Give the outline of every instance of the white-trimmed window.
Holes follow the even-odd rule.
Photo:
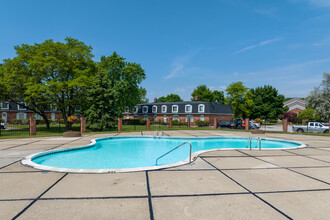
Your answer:
[[[185,122],[189,122],[188,121],[189,118],[190,122],[193,122],[193,116],[191,115],[186,115]]]
[[[199,113],[203,113],[205,110],[205,105],[203,104],[199,104],[198,107],[198,111]]]
[[[35,115],[34,113],[34,117],[37,119],[43,119],[42,116],[36,113]]]
[[[55,121],[56,117],[56,114],[55,113],[51,113],[51,120]]]
[[[142,109],[143,114],[144,113],[148,113],[148,106],[143,106]]]
[[[126,119],[129,119],[129,115],[126,115]]]
[[[167,106],[166,105],[162,105],[161,110],[162,113],[166,113],[167,111]]]
[[[136,105],[135,109],[135,113],[138,113],[138,107]]]
[[[163,120],[166,124],[167,120],[167,116],[165,114],[163,117]]]
[[[157,113],[157,107],[158,106],[154,105],[152,107],[152,113]]]
[[[26,110],[26,108],[22,105],[26,105],[26,103],[20,103],[22,104],[18,104],[18,110]]]
[[[180,115],[173,115],[173,122],[175,120],[179,122],[180,117],[178,116]]]
[[[26,113],[17,113],[16,115],[16,119],[21,119],[19,120],[23,119],[27,119],[27,117]]]
[[[173,105],[172,108],[172,113],[178,113],[179,108],[178,105]]]
[[[187,113],[191,113],[192,111],[192,105],[185,105],[185,112]]]
[[[148,117],[148,115],[144,115],[143,118],[145,121]]]
[[[1,109],[5,110],[9,110],[9,102],[2,102],[1,105]]]
[[[154,115],[154,120],[156,123],[157,119],[157,115]]]
[[[204,121],[204,115],[200,115],[200,121]]]

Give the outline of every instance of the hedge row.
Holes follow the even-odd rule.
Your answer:
[[[198,127],[202,127],[209,126],[210,125],[210,121],[200,121],[198,120],[195,122]]]

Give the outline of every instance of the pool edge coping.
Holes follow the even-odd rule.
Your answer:
[[[107,173],[122,173],[131,172],[159,170],[167,168],[171,168],[189,164],[190,163],[195,161],[199,156],[199,155],[207,152],[223,150],[245,150],[250,148],[221,148],[205,150],[198,151],[191,154],[192,162],[189,162],[189,156],[184,160],[174,163],[164,165],[132,168],[110,169],[78,169],[60,168],[42,165],[33,162],[32,159],[39,155],[40,157],[46,155],[68,151],[78,150],[95,146],[97,140],[115,139],[126,138],[142,138],[173,139],[184,139],[189,137],[180,137],[146,136],[110,136],[107,137],[92,139],[88,145],[61,149],[49,150],[32,154],[24,158],[20,161],[22,165],[45,171],[48,171],[64,173],[79,173],[77,174],[90,173],[98,174]],[[281,139],[276,139],[262,138],[262,140],[271,140],[276,141],[296,143],[301,144],[297,147],[283,148],[265,148],[260,150],[282,150],[304,148],[308,146],[301,142],[283,140]],[[208,139],[212,138],[217,139],[227,138],[232,139],[248,139],[252,137],[226,137],[228,136],[216,137],[211,136],[209,137],[190,137],[188,138]],[[259,149],[252,148],[251,150],[259,150]]]

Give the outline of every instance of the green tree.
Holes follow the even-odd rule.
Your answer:
[[[167,97],[163,96],[158,98],[158,102],[181,102],[183,101],[179,95],[177,94],[170,94],[166,96]]]
[[[225,92],[221,91],[214,90],[213,93],[214,97],[214,101],[213,102],[221,104],[224,104],[225,102],[225,98],[224,93]]]
[[[71,124],[67,122],[67,117],[76,113],[76,109],[85,104],[85,96],[87,89],[90,84],[93,73],[94,62],[92,60],[91,47],[86,45],[82,42],[72,38],[66,38],[64,43],[47,40],[40,44],[29,45],[25,44],[15,47],[17,56],[12,59],[8,59],[4,60],[4,64],[1,68],[1,84],[5,97],[9,100],[17,104],[24,102],[23,106],[42,116],[48,127],[49,123],[45,111],[49,110],[50,104],[55,104],[62,114],[67,128],[70,128]]]
[[[95,77],[92,88],[88,95],[91,106],[86,112],[89,127],[95,130],[101,130],[113,127],[115,119],[122,116],[122,112],[127,109],[133,109],[133,107],[144,99],[146,94],[146,90],[138,86],[145,77],[145,73],[139,64],[126,62],[125,59],[114,52],[110,57],[101,56],[101,61],[97,64],[98,72]],[[92,103],[94,99],[97,103]]]
[[[195,100],[195,96],[198,96],[198,100],[201,101],[210,102],[215,103],[224,104],[225,100],[223,91],[218,91],[216,90],[212,91],[205,85],[201,85],[194,89],[191,95],[192,96],[191,100],[193,101]]]
[[[116,93],[113,89],[108,86],[112,84],[106,72],[102,71],[98,71],[95,76],[90,90],[88,92],[88,97],[87,99],[90,104],[90,108],[86,111],[87,121],[87,126],[93,130],[107,130],[107,129],[115,126],[115,123],[114,123],[118,113],[115,111],[117,110],[114,105],[117,101]]]
[[[198,100],[201,101],[210,102],[214,102],[214,95],[212,91],[205,85],[201,85],[194,89],[191,95],[192,96],[191,100],[193,101],[195,100],[195,96],[198,96]]]
[[[316,113],[320,115],[321,120],[322,120],[326,121],[330,119],[330,73],[324,73],[323,76],[324,79],[319,87],[315,87],[313,91],[311,91],[309,96],[306,98],[307,106],[314,109]]]
[[[307,107],[306,109],[299,113],[298,117],[297,119],[299,123],[302,123],[302,120],[306,120],[310,121],[314,120],[318,121],[320,120],[320,116],[319,115],[315,113],[314,109],[310,108]]]
[[[237,118],[242,118],[249,117],[251,113],[251,108],[253,104],[252,94],[250,90],[244,86],[242,82],[234,82],[227,87],[226,92],[227,94],[226,99],[226,103],[232,106],[234,113],[234,117]]]
[[[251,90],[253,102],[254,104],[251,109],[252,111],[251,117],[255,118],[270,119],[276,119],[281,115],[283,114],[285,110],[283,106],[284,98],[284,96],[278,94],[278,90],[269,85],[265,85],[265,86],[256,88]]]

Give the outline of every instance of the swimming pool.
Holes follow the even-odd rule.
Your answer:
[[[204,137],[192,138],[141,136],[123,136],[121,137],[110,137],[97,139],[91,141],[90,145],[79,147],[48,151],[28,156],[21,162],[25,165],[31,166],[38,169],[65,172],[90,172],[94,173],[115,172],[125,172],[141,170],[148,170],[164,168],[189,163],[190,143],[192,147],[192,158],[194,159],[199,154],[210,150],[221,149],[251,149],[259,149],[260,146],[262,150],[271,149],[282,149],[304,147],[302,143],[281,140],[233,137]],[[169,151],[186,142],[188,143],[162,157],[160,157]]]

